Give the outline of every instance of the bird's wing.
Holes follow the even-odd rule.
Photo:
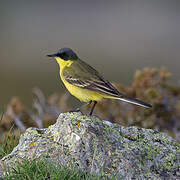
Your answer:
[[[94,69],[83,61],[80,60],[75,62],[70,66],[65,68],[63,72],[63,76],[65,80],[71,84],[80,88],[86,89],[94,91],[111,96],[123,101],[141,106],[148,108],[152,107],[152,105],[137,99],[129,97],[119,92],[110,82],[106,80]]]
[[[94,69],[83,61],[79,60],[78,62],[74,62],[71,66],[64,69],[63,74],[64,79],[69,83],[73,85],[81,88],[90,90],[94,91],[108,95],[116,97],[121,97],[123,96],[111,83],[106,80]]]

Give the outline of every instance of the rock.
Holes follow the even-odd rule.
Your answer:
[[[42,157],[64,166],[79,168],[83,170],[102,177],[111,177],[115,176],[119,179],[158,179],[156,178],[165,179],[180,179],[180,145],[177,141],[165,134],[153,130],[134,127],[123,127],[118,124],[112,124],[108,122],[99,120],[97,117],[92,117],[81,115],[81,113],[61,113],[55,124],[45,129],[29,128],[21,137],[19,143],[10,154],[5,157],[0,161],[3,168],[15,166],[16,161],[22,161],[22,159],[31,159],[39,157]]]

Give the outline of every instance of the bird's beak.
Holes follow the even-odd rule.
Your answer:
[[[46,56],[50,57],[56,57],[57,56],[56,52],[55,54],[50,54]]]

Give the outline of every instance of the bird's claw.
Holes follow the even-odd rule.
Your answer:
[[[78,108],[74,110],[70,110],[69,112],[71,113],[72,112],[79,112],[83,115],[82,111]]]

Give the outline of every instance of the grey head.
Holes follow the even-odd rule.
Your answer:
[[[46,55],[49,57],[59,57],[64,60],[76,60],[78,57],[74,51],[70,48],[61,48],[57,53],[53,54]]]

